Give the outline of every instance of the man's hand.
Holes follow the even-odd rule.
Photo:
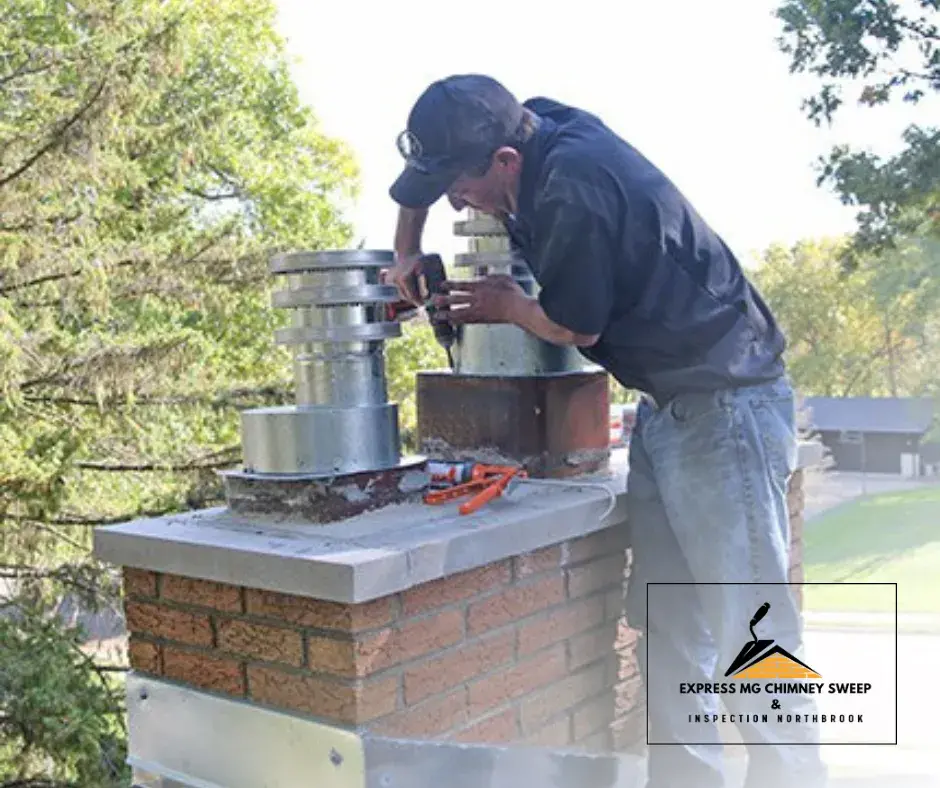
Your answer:
[[[385,272],[384,281],[397,287],[401,297],[416,306],[421,306],[421,292],[415,292],[415,279],[414,274],[420,272],[421,243],[423,230],[428,214],[428,209],[411,209],[400,207],[395,235],[394,245],[396,264]]]
[[[435,322],[449,322],[453,324],[484,323],[519,323],[530,299],[514,279],[507,275],[492,275],[483,279],[470,281],[449,281],[442,284],[443,295],[436,296],[433,302],[436,309],[433,318]]]
[[[512,323],[547,342],[561,346],[591,347],[598,342],[600,336],[577,333],[552,321],[545,313],[537,298],[528,296],[511,276],[503,275],[493,275],[481,280],[457,282],[445,282],[442,288],[446,294],[434,297],[435,313],[431,320],[455,324],[470,323]]]
[[[421,293],[414,290],[417,279],[414,274],[420,274],[421,266],[420,259],[421,255],[418,253],[413,255],[399,256],[394,266],[386,271],[384,275],[384,280],[387,284],[394,285],[403,299],[417,306],[422,306]]]

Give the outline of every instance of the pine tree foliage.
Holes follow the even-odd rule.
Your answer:
[[[292,371],[287,351],[274,345],[272,332],[288,318],[270,306],[269,256],[282,249],[345,248],[352,235],[343,210],[356,195],[358,172],[347,146],[327,135],[298,97],[270,2],[252,0],[5,0],[0,15],[0,612],[0,785],[112,785],[124,779],[119,673],[98,669],[85,644],[85,634],[54,614],[65,599],[114,606],[115,579],[88,557],[93,526],[219,502],[218,470],[239,460],[239,409],[290,399]]]

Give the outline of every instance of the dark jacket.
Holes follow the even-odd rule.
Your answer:
[[[517,215],[506,220],[513,247],[525,258],[540,286],[540,302],[549,319],[577,333],[601,335],[595,346],[581,349],[584,356],[608,370],[624,386],[645,391],[662,402],[681,392],[711,390],[767,381],[782,376],[785,340],[768,307],[745,276],[736,257],[665,175],[591,113],[540,97],[524,104],[540,117],[536,131],[525,146]]]

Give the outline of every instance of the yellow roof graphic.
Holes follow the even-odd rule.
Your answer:
[[[772,679],[776,678],[791,679],[801,679],[822,678],[819,674],[780,651],[776,651],[735,674],[734,679]]]

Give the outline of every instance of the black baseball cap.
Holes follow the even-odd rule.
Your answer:
[[[420,96],[410,112],[406,128],[397,138],[398,149],[407,162],[404,170],[391,187],[389,193],[395,202],[407,208],[427,208],[437,201],[463,172],[476,170],[485,166],[495,151],[514,140],[524,117],[523,107],[503,85],[491,77],[475,74],[453,76],[433,82]]]

